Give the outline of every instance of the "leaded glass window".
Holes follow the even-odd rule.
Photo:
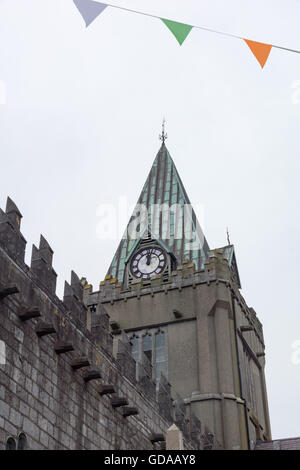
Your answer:
[[[138,338],[134,336],[130,341],[131,341],[131,351],[132,357],[136,360],[134,361],[138,362],[139,354],[139,342]]]
[[[160,379],[161,373],[163,373],[166,377],[167,373],[167,360],[166,353],[165,336],[164,332],[161,331],[155,334],[155,370],[156,382],[158,383]]]
[[[152,336],[148,334],[144,336],[142,342],[142,349],[148,358],[151,364],[152,362]]]
[[[8,438],[7,442],[6,443],[6,450],[16,450],[16,443],[14,439],[12,438]]]
[[[27,441],[26,437],[24,433],[22,433],[19,435],[18,444],[18,450],[25,450],[27,447]]]

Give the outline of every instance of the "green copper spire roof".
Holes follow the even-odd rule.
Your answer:
[[[202,269],[204,260],[208,255],[209,247],[197,219],[174,163],[166,147],[163,139],[162,145],[157,155],[141,193],[136,207],[142,204],[148,209],[148,232],[155,238],[162,242],[175,257],[180,265],[185,259],[195,262],[195,269]],[[110,266],[108,273],[122,283],[126,260],[134,249],[138,240],[130,238],[128,227],[136,217],[136,212],[131,218]],[[177,212],[169,209],[170,208],[177,208]],[[141,231],[141,237],[146,236]]]

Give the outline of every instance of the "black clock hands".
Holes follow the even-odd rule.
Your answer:
[[[167,260],[166,255],[161,248],[155,246],[153,247],[143,248],[136,252],[133,256],[131,260],[130,265],[131,274],[135,277],[139,279],[145,279],[149,280],[151,278],[155,275],[162,273],[165,269]]]
[[[153,249],[150,249],[146,256],[147,260],[146,258],[146,264],[149,266],[151,262],[152,254]]]

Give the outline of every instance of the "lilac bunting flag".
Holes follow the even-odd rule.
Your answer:
[[[74,3],[77,8],[82,16],[85,22],[87,27],[103,12],[108,5],[91,0],[73,0]]]

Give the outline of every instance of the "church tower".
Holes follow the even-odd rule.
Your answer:
[[[202,231],[174,163],[165,145],[166,134],[163,129],[161,146],[143,188],[136,207],[110,266],[105,280],[101,282],[97,300],[109,314],[112,328],[116,338],[124,330],[130,339],[133,357],[139,362],[143,353],[147,355],[153,365],[153,378],[158,385],[163,374],[171,385],[175,398],[177,393],[182,396],[186,407],[197,416],[203,426],[208,426],[225,449],[252,449],[257,439],[266,440],[271,438],[264,369],[265,365],[265,350],[262,326],[253,308],[248,307],[240,291],[241,287],[234,247],[230,244],[218,249],[210,249]]]

